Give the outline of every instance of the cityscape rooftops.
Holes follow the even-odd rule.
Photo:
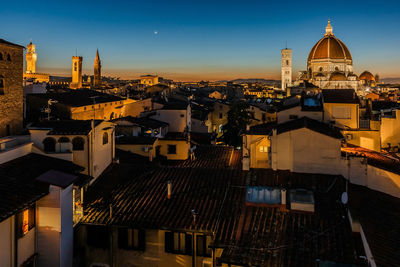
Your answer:
[[[126,99],[120,97],[104,93],[99,92],[94,90],[82,89],[77,90],[69,90],[65,92],[59,93],[34,94],[31,94],[32,96],[44,99],[50,99],[55,100],[62,104],[69,106],[77,107],[98,104],[112,102],[120,102]]]
[[[24,46],[13,43],[10,42],[3,39],[0,39],[0,44],[9,45],[7,46],[12,46],[20,48],[25,48]]]
[[[26,127],[30,130],[50,130],[46,135],[87,135],[92,129],[92,120],[55,120],[51,121],[45,121],[32,123]],[[98,126],[103,120],[94,120],[94,127]]]
[[[325,103],[339,103],[353,104],[357,104],[361,103],[354,89],[324,89],[323,91],[322,89],[323,101]]]
[[[281,124],[276,125],[277,133],[278,134],[280,134],[286,132],[303,128],[306,128],[313,131],[339,139],[343,139],[343,136],[338,128],[332,125],[330,125],[326,123],[306,117],[302,117],[302,118],[291,120]]]
[[[32,153],[29,154],[7,162],[0,165],[0,221],[1,221],[24,209],[48,193],[48,186],[35,182],[35,179],[45,173],[51,170],[55,170],[76,175],[85,168],[76,165],[71,162],[55,158]]]

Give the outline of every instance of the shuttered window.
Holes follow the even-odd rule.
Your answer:
[[[124,228],[119,228],[118,231],[118,244],[119,248],[129,250],[136,250],[145,251],[145,231],[140,229]]]
[[[192,255],[192,236],[191,234],[187,234],[183,232],[165,232],[165,252],[170,253],[182,254],[187,255]]]

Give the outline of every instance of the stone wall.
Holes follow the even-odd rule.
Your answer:
[[[0,43],[0,53],[2,53],[2,60],[0,60],[0,79],[4,79],[4,92],[0,92],[0,137],[16,134],[22,132],[23,112],[23,47]],[[9,54],[11,58],[7,58]]]

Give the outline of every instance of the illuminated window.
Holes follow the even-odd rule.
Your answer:
[[[30,207],[30,208],[23,211],[18,214],[17,215],[17,234],[18,238],[20,238],[27,234],[31,229],[35,227],[35,205],[34,205]]]
[[[181,232],[165,232],[165,252],[172,253],[182,254],[187,255],[192,255],[192,235]]]
[[[123,249],[132,250],[140,250],[144,251],[145,249],[145,232],[146,231],[142,230],[127,228],[119,228],[118,231],[118,244],[119,248]]]
[[[260,146],[259,149],[260,152],[264,153],[268,152],[268,147],[266,146]]]
[[[105,132],[103,134],[103,145],[107,144],[108,142],[108,134],[109,133]]]

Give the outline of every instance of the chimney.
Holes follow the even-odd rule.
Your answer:
[[[191,211],[193,218],[193,223],[195,224],[196,223],[196,219],[197,213],[196,214],[195,209],[192,209]]]
[[[168,193],[167,194],[167,198],[170,199],[171,198],[172,188],[172,184],[170,180],[168,180],[167,189]]]

